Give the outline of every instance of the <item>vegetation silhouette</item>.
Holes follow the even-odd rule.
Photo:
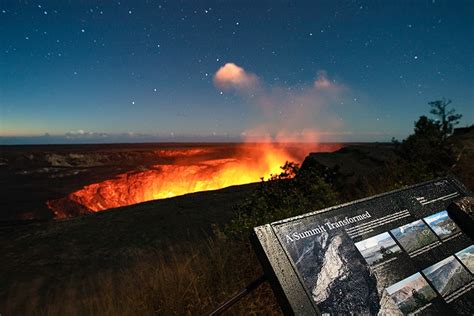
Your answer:
[[[454,125],[459,124],[459,120],[462,118],[462,114],[456,114],[454,109],[447,110],[447,107],[453,102],[444,98],[441,100],[432,101],[428,103],[432,108],[430,112],[432,114],[437,118],[435,122],[442,134],[443,139],[445,139],[452,134]]]
[[[399,158],[393,170],[398,174],[393,176],[400,182],[409,183],[420,181],[427,180],[444,175],[450,171],[457,159],[457,154],[461,151],[457,143],[449,137],[453,134],[453,127],[458,124],[462,114],[456,114],[454,109],[447,109],[452,102],[450,100],[443,99],[429,102],[431,109],[430,113],[434,115],[434,119],[423,115],[415,123],[414,133],[410,135],[401,143],[395,140],[396,152]]]

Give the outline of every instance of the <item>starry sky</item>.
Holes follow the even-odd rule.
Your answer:
[[[446,97],[463,117],[461,125],[473,124],[474,118],[474,1],[255,1],[22,1],[5,0],[0,3],[0,144],[171,141],[239,141],[263,135],[272,139],[306,140],[311,134],[319,141],[386,141],[394,137],[401,139],[412,132],[414,120],[430,111],[427,102]]]

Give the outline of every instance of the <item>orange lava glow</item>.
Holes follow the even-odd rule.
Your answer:
[[[48,202],[48,206],[52,209],[56,217],[61,218],[71,216],[67,209],[69,204],[64,201],[73,201],[73,205],[79,205],[86,210],[80,213],[96,212],[111,208],[129,205],[152,200],[172,197],[194,192],[219,189],[230,186],[257,182],[272,175],[279,174],[286,161],[301,162],[308,153],[307,145],[301,145],[290,149],[284,146],[265,143],[249,146],[243,145],[229,155],[215,159],[198,160],[185,157],[201,154],[206,151],[202,149],[173,150],[157,152],[162,156],[180,156],[184,158],[174,164],[156,165],[148,170],[121,174],[112,179],[86,186],[62,199]]]

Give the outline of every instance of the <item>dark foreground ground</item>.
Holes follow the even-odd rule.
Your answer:
[[[2,251],[0,258],[0,312],[2,303],[7,299],[9,292],[15,285],[35,283],[35,287],[30,295],[36,295],[39,288],[45,291],[59,289],[74,276],[79,279],[113,269],[120,269],[135,262],[135,258],[148,249],[165,249],[181,245],[186,242],[202,240],[211,233],[212,224],[223,224],[231,218],[235,204],[243,200],[255,187],[255,183],[212,191],[195,193],[168,199],[154,201],[64,220],[0,226],[0,247]],[[26,301],[29,295],[24,292]]]

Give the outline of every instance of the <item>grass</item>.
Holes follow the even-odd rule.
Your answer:
[[[181,315],[198,315],[207,314],[262,273],[256,258],[248,245],[231,241],[218,232],[215,237],[198,246],[191,243],[177,248],[169,248],[166,252],[151,249],[138,253],[136,263],[116,271],[108,271],[82,279],[71,279],[61,288],[44,293],[41,279],[13,287],[1,311],[6,315],[85,315],[134,315],[138,314]],[[267,282],[229,310],[229,315],[260,314],[276,315],[281,313]]]

